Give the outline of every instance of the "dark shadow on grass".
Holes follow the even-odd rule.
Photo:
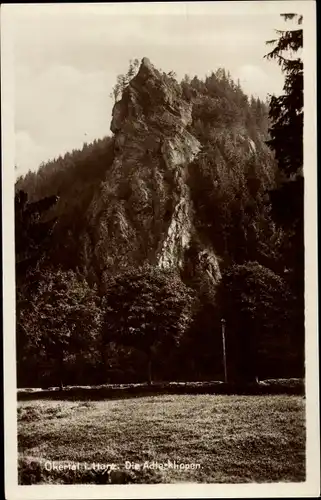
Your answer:
[[[52,399],[61,400],[88,400],[121,399],[137,397],[164,395],[195,394],[239,395],[271,395],[276,394],[305,395],[305,385],[303,379],[283,379],[281,380],[268,380],[261,382],[250,384],[229,384],[220,382],[182,383],[157,383],[150,385],[137,384],[127,385],[114,385],[82,387],[75,386],[66,388],[62,390],[55,388],[41,390],[23,389],[18,390],[17,397],[18,400]]]

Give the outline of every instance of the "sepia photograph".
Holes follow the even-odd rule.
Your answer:
[[[6,490],[8,500],[47,498],[145,498],[317,496],[320,488],[317,295],[316,27],[315,1],[16,4],[1,6],[2,168]]]

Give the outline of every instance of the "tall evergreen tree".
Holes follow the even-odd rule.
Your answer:
[[[19,190],[15,196],[15,248],[16,270],[16,328],[17,350],[17,358],[18,376],[24,358],[28,355],[28,351],[30,340],[24,319],[24,313],[38,284],[38,280],[35,272],[46,259],[50,242],[50,238],[55,222],[55,218],[47,221],[43,218],[56,203],[58,198],[55,196],[46,197],[36,202],[28,202],[28,196],[23,190]]]
[[[279,38],[267,42],[268,45],[274,45],[274,49],[265,56],[269,60],[276,60],[285,76],[285,80],[282,95],[278,97],[272,95],[270,103],[270,111],[269,115],[272,122],[272,126],[269,130],[271,138],[268,142],[269,146],[274,150],[280,171],[288,177],[294,174],[300,174],[303,166],[303,143],[302,139],[303,133],[303,60],[299,57],[293,57],[303,46],[303,30],[300,28],[286,31],[282,30],[276,30]],[[281,14],[285,20],[296,20],[299,27],[302,23],[302,17],[295,14]]]
[[[16,278],[18,281],[23,280],[31,269],[36,267],[45,257],[46,251],[48,247],[49,239],[56,221],[54,217],[48,221],[44,220],[44,216],[58,201],[58,196],[52,196],[46,197],[36,202],[28,202],[28,196],[22,189],[16,193],[15,200],[15,242],[16,264]]]
[[[269,146],[274,151],[278,166],[279,180],[278,187],[269,193],[272,204],[272,213],[275,221],[284,231],[283,246],[282,251],[284,268],[287,272],[287,277],[292,289],[295,299],[293,314],[293,324],[297,333],[296,340],[302,366],[304,361],[304,189],[303,166],[303,122],[304,118],[303,105],[303,62],[300,56],[300,51],[303,47],[303,33],[302,26],[303,18],[300,14],[281,14],[285,22],[290,20],[296,23],[295,29],[285,30],[277,30],[278,38],[266,43],[275,47],[265,57],[269,60],[276,60],[285,75],[283,94],[278,97],[272,95],[269,114],[271,121]]]
[[[285,20],[292,20],[297,22],[297,29],[287,30],[277,30],[278,39],[270,40],[267,44],[274,45],[274,49],[265,56],[268,60],[276,60],[285,74],[285,79],[282,96],[271,96],[269,116],[272,124],[269,130],[271,137],[268,144],[275,154],[279,172],[279,186],[270,193],[274,218],[287,232],[288,237],[285,243],[284,255],[287,269],[293,272],[293,277],[297,283],[298,288],[303,286],[304,237],[303,224],[303,212],[304,208],[303,199],[304,192],[303,169],[303,62],[300,57],[293,58],[303,46],[302,16],[295,14],[281,14]]]

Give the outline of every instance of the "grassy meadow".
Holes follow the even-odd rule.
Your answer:
[[[134,483],[171,483],[184,482],[235,483],[252,482],[305,481],[305,409],[303,397],[294,395],[250,396],[216,395],[162,395],[117,400],[81,401],[46,400],[24,401],[18,402],[18,442],[19,484]],[[47,470],[52,460],[56,463],[66,461],[64,470]],[[185,464],[184,469],[160,466],[169,460],[178,465]],[[137,470],[125,470],[125,461],[137,464]],[[117,469],[109,472],[103,469],[113,463]],[[153,469],[153,462],[161,465]]]

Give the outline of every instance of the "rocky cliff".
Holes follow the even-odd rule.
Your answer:
[[[189,164],[197,157],[200,150],[200,143],[187,129],[192,120],[192,104],[183,97],[181,86],[172,78],[157,70],[148,59],[143,58],[138,72],[124,91],[121,100],[114,105],[111,127],[114,136],[114,160],[93,199],[87,215],[89,231],[86,236],[84,251],[91,261],[96,273],[113,272],[129,266],[137,266],[147,262],[162,268],[184,267],[186,253],[195,230],[193,223],[193,210],[188,181]],[[214,248],[204,248],[200,250],[195,261],[212,280],[217,281],[220,276],[219,267]]]

